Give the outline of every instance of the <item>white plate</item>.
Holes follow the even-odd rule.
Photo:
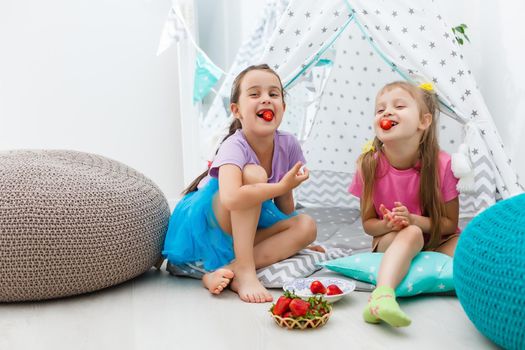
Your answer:
[[[291,292],[304,299],[317,295],[322,297],[331,303],[335,302],[339,300],[344,296],[352,292],[356,287],[355,283],[351,281],[346,280],[337,278],[317,277],[317,278],[311,277],[313,278],[306,278],[298,279],[288,282],[283,285],[283,290]],[[320,281],[325,287],[327,287],[332,284],[337,285],[344,293],[336,295],[331,295],[313,294],[310,289],[310,284],[316,280]]]

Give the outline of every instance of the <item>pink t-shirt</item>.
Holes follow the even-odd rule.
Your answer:
[[[380,205],[384,204],[387,209],[391,210],[395,207],[394,202],[400,202],[408,208],[409,212],[418,215],[422,215],[422,212],[419,200],[420,173],[417,167],[401,170],[392,167],[385,156],[381,154],[376,171],[376,179],[373,192],[373,201],[376,212],[380,220],[383,217],[379,209]],[[439,155],[439,180],[441,188],[442,198],[445,203],[456,198],[459,194],[456,188],[458,180],[453,174],[451,167],[451,156],[442,150]],[[361,199],[363,189],[363,185],[360,174],[357,171],[347,191]]]

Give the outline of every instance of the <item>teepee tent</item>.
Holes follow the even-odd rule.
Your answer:
[[[312,0],[291,0],[275,25],[274,31],[265,43],[262,55],[253,54],[251,63],[267,63],[279,73],[287,90],[287,110],[281,128],[293,133],[301,140],[312,178],[298,188],[297,199],[302,205],[351,207],[358,208],[358,201],[346,192],[355,171],[355,161],[361,152],[362,145],[373,136],[371,124],[373,116],[375,94],[382,85],[395,80],[407,80],[418,84],[431,82],[438,95],[442,111],[439,122],[441,148],[453,155],[453,168],[460,181],[462,213],[467,215],[479,212],[499,199],[521,193],[523,189],[512,167],[512,160],[505,154],[504,146],[469,68],[464,60],[449,23],[440,14],[434,1],[394,1],[334,0],[323,2]],[[224,128],[229,120],[225,98],[231,86],[231,79],[226,79],[208,114],[203,117],[201,125],[205,134],[213,135],[220,125]],[[241,68],[238,64],[230,73],[234,73]],[[246,53],[247,45],[240,51]]]

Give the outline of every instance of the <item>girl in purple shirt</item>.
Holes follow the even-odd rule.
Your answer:
[[[230,108],[234,118],[229,134],[222,142],[209,168],[186,189],[184,198],[177,205],[171,217],[164,245],[163,255],[173,264],[202,262],[207,272],[203,277],[203,284],[213,294],[220,294],[228,284],[245,302],[270,302],[273,298],[256,277],[256,270],[292,256],[315,240],[317,231],[315,221],[308,216],[295,214],[292,190],[308,178],[308,169],[300,170],[305,160],[299,144],[293,135],[276,130],[281,123],[285,107],[283,89],[279,76],[270,68],[264,64],[249,67],[240,73],[233,82]]]
[[[456,187],[457,180],[452,173],[449,155],[439,149],[437,134],[437,99],[430,84],[424,84],[421,88],[406,82],[393,82],[382,88],[376,98],[374,129],[376,135],[372,147],[359,158],[357,171],[349,191],[361,199],[361,213],[364,231],[373,237],[373,251],[385,252],[378,272],[377,285],[363,313],[366,322],[377,323],[384,321],[395,327],[407,326],[412,322],[396,302],[394,290],[407,273],[413,258],[422,250],[432,250],[453,256],[458,239],[459,202]]]

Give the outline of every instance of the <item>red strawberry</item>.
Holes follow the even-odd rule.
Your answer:
[[[384,130],[389,130],[393,125],[393,124],[392,120],[386,118],[382,118],[379,123],[380,127]]]
[[[343,292],[337,285],[333,284],[332,284],[327,287],[327,295],[335,295],[342,294]]]
[[[275,304],[272,311],[273,314],[281,316],[289,310],[289,306],[292,300],[292,299],[284,295],[279,297],[279,298]]]
[[[293,316],[291,311],[289,311],[285,312],[282,316],[284,318],[292,318]]]
[[[273,112],[270,110],[264,110],[264,112],[262,114],[262,118],[266,121],[272,121],[274,116]]]
[[[310,286],[310,289],[313,294],[325,294],[327,291],[325,287],[320,281],[316,280],[312,282]]]
[[[289,305],[291,311],[293,316],[296,317],[305,316],[308,311],[310,307],[310,303],[299,298],[296,298],[291,301]]]

